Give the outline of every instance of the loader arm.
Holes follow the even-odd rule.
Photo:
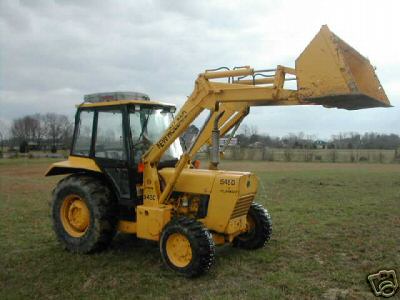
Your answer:
[[[142,158],[144,165],[144,202],[150,206],[162,204],[167,202],[177,180],[183,169],[188,167],[191,160],[204,143],[213,143],[213,150],[211,168],[217,168],[218,142],[219,136],[225,134],[242,120],[248,114],[250,106],[320,105],[353,110],[374,107],[386,107],[390,104],[379,82],[369,61],[323,26],[320,31],[296,61],[296,69],[280,66],[274,69],[256,70],[247,66],[225,71],[207,71],[198,75],[193,92],[184,104],[169,127],[157,143],[151,146]],[[174,174],[161,188],[157,166],[159,160],[172,143],[183,134],[190,125],[204,110],[209,110],[209,116],[193,143],[176,164]],[[293,90],[284,88],[285,82],[289,80],[296,80],[297,89]],[[319,66],[314,66],[313,60],[319,61]],[[214,81],[225,79],[229,82]]]
[[[190,163],[199,148],[210,139],[211,132],[215,129],[215,124],[218,117],[217,125],[218,130],[222,128],[225,133],[242,119],[241,115],[248,111],[249,106],[284,105],[293,105],[308,104],[302,102],[296,95],[296,91],[287,90],[283,89],[283,82],[275,87],[251,85],[236,83],[226,83],[214,82],[209,79],[239,76],[248,76],[254,74],[254,70],[248,67],[240,69],[222,72],[208,72],[200,74],[196,81],[194,90],[191,95],[182,107],[168,129],[156,144],[152,145],[143,157],[144,169],[144,201],[149,200],[153,203],[164,203],[168,198],[173,189],[175,183],[183,169]],[[170,181],[165,183],[163,190],[161,190],[157,168],[157,164],[162,155],[177,138],[179,138],[195,119],[200,115],[203,110],[208,110],[210,114],[198,136],[195,141],[187,151],[182,155],[175,168],[175,172]]]

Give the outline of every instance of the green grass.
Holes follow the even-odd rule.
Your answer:
[[[24,157],[20,158],[0,159],[0,166],[4,171],[4,167],[11,166],[26,166],[29,168],[30,165],[44,165],[47,167],[52,163],[63,160],[58,158],[57,159],[53,158],[40,158],[40,159]]]
[[[127,235],[118,235],[109,250],[95,255],[74,255],[62,250],[57,243],[52,232],[49,211],[50,192],[59,178],[44,178],[43,174],[51,160],[0,160],[0,299],[15,298],[163,298],[226,299],[237,298],[288,299],[332,297],[343,297],[347,299],[373,298],[365,276],[381,269],[396,269],[400,278],[400,165],[288,163],[246,162],[224,162],[223,168],[239,170],[252,170],[259,176],[267,194],[263,195],[261,186],[258,200],[268,208],[273,218],[274,226],[273,238],[266,248],[255,251],[246,251],[224,246],[217,248],[217,260],[210,273],[200,278],[190,280],[177,276],[164,268],[156,243],[135,240]]]

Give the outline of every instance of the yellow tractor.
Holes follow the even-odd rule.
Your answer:
[[[321,30],[297,59],[294,68],[281,66],[271,69],[256,70],[248,66],[208,70],[198,76],[192,93],[174,118],[175,105],[153,101],[145,94],[130,92],[103,93],[87,95],[77,109],[73,142],[68,160],[52,164],[45,176],[69,174],[58,183],[52,194],[52,214],[53,228],[60,243],[69,251],[79,253],[90,253],[101,250],[108,246],[116,232],[131,233],[141,239],[158,241],[163,262],[171,269],[190,278],[208,271],[215,259],[215,245],[230,243],[239,248],[252,249],[262,248],[270,238],[272,231],[271,217],[265,208],[254,202],[257,191],[258,178],[250,172],[225,171],[218,169],[220,154],[219,139],[228,133],[232,136],[252,106],[321,105],[326,107],[352,110],[375,107],[390,107],[389,102],[368,60],[330,31],[327,26],[322,26]],[[184,151],[181,146],[180,137],[203,111],[208,111],[209,115],[193,142]],[[207,169],[200,169],[194,159],[199,149],[206,144],[210,145],[210,161]],[[290,90],[284,86],[292,79],[296,88]]]

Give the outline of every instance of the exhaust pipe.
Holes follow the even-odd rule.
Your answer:
[[[214,121],[214,125],[213,127],[211,139],[212,141],[212,145],[210,155],[210,169],[217,169],[220,161],[220,131],[218,127],[219,119],[223,116],[224,112],[220,112],[216,117]]]

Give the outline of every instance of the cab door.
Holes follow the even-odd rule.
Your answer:
[[[115,189],[118,195],[119,203],[123,205],[128,205],[132,203],[136,197],[136,191],[131,187],[135,187],[132,181],[132,171],[129,162],[129,155],[125,128],[126,120],[126,114],[123,108],[117,107],[98,110],[95,115],[95,130],[94,149],[93,154],[96,162],[106,175],[112,182]]]

